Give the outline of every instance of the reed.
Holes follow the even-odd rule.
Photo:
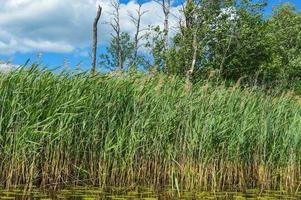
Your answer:
[[[224,190],[243,190],[247,188],[278,189],[296,193],[300,188],[301,178],[301,105],[290,95],[266,95],[263,91],[236,87],[212,86],[208,83],[197,83],[188,91],[184,81],[178,78],[159,75],[152,77],[137,74],[129,77],[117,78],[106,75],[99,75],[92,78],[87,74],[52,73],[48,70],[41,70],[33,67],[12,73],[0,75],[0,184],[7,188],[23,185],[30,189],[32,186],[57,188],[63,186],[76,185],[113,186],[130,186],[141,185],[158,187],[170,185],[175,188],[217,191]]]

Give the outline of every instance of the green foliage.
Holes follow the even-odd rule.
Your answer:
[[[300,82],[301,48],[301,15],[291,4],[285,4],[281,7],[276,9],[270,18],[265,19],[263,13],[263,9],[266,4],[251,3],[250,1],[244,1],[240,3],[236,1],[227,1],[225,4],[220,1],[204,1],[198,4],[191,1],[184,9],[185,21],[180,30],[173,39],[173,45],[170,49],[167,55],[168,68],[170,73],[184,76],[191,65],[193,54],[193,32],[197,30],[197,41],[198,51],[196,65],[197,69],[194,73],[194,80],[206,79],[213,74],[222,80],[235,81],[242,79],[244,83],[253,85],[254,84],[269,87],[281,87],[293,89]]]
[[[177,34],[174,39],[174,46],[170,52],[171,57],[179,58],[170,65],[175,65],[178,70],[181,65],[183,69],[177,71],[180,73],[186,71],[192,60],[192,48],[193,32],[197,28],[198,44],[198,52],[197,63],[198,69],[197,74],[201,74],[209,70],[214,70],[225,79],[236,80],[244,76],[252,74],[251,72],[257,71],[266,56],[265,47],[265,42],[262,41],[262,35],[264,35],[265,25],[260,12],[260,5],[256,10],[254,4],[246,3],[239,6],[241,7],[236,6],[235,2],[228,1],[224,6],[216,0],[215,5],[206,2],[197,6],[188,5],[185,12],[187,20],[192,22],[186,22],[186,26],[182,28],[181,33]],[[176,52],[180,55],[175,56]]]
[[[202,62],[204,57],[203,52],[204,45],[206,42],[204,38],[205,37],[205,33],[208,28],[206,22],[201,18],[198,20],[196,20],[196,15],[200,15],[201,10],[193,1],[189,1],[186,5],[183,13],[185,17],[185,21],[181,23],[183,23],[180,28],[180,32],[175,35],[173,39],[173,45],[167,54],[168,56],[167,60],[168,64],[168,68],[170,69],[169,73],[184,76],[186,75],[186,71],[190,68],[193,56],[193,34],[197,27],[200,26],[203,28],[197,31],[198,36],[198,40],[197,45],[199,51],[197,57],[198,65],[201,66],[200,62]]]
[[[152,64],[150,64],[148,68],[151,70],[156,71],[164,71],[164,65],[166,62],[166,53],[164,50],[164,33],[162,30],[161,31],[159,26],[154,26],[156,27],[149,27],[149,31],[145,36],[146,41],[145,46],[149,50],[153,61]]]
[[[135,59],[135,53],[133,37],[132,39],[129,34],[125,32],[121,32],[120,37],[120,43],[121,61],[123,69],[124,70],[135,71],[138,69],[143,69],[148,67],[149,66],[149,62],[147,60],[144,55],[142,55],[138,52]],[[113,36],[111,40],[109,45],[106,49],[106,52],[101,54],[100,57],[99,67],[103,68],[107,68],[110,70],[115,70],[118,68],[119,58],[119,46],[117,41],[117,37]]]
[[[113,36],[111,40],[109,45],[106,50],[107,50],[107,52],[100,55],[101,60],[99,64],[101,67],[105,67],[110,69],[113,70],[117,68],[118,67],[119,59],[119,49],[120,47],[121,58],[121,62],[124,69],[127,69],[130,65],[133,53],[134,47],[134,45],[131,39],[129,34],[121,31],[119,44],[118,46],[118,41],[117,37]]]
[[[301,17],[301,13],[296,10],[292,5],[288,4],[284,4],[283,7],[276,8],[272,16],[268,21],[268,33],[265,38],[269,41],[270,53],[270,62],[267,62],[265,66],[268,72],[272,78],[277,80],[281,80],[288,86],[292,86],[296,81],[299,82],[301,78]]]
[[[198,83],[190,90],[186,89],[184,80],[174,77],[161,74],[152,77],[141,75],[125,76],[121,78],[114,78],[107,75],[97,75],[92,78],[87,74],[72,75],[68,74],[54,74],[47,70],[43,71],[32,68],[19,70],[14,73],[0,75],[0,184],[9,187],[13,185],[37,185],[54,188],[68,184],[77,185],[84,184],[105,186],[106,185],[141,185],[152,186],[169,185],[176,179],[180,189],[185,188],[208,190],[222,190],[225,185],[229,189],[242,190],[248,187],[259,187],[290,190],[297,187],[299,183],[295,178],[300,176],[301,160],[301,106],[289,95],[266,96],[262,91],[248,89],[242,90],[238,87],[228,88],[223,86],[213,87],[209,84]]]
[[[211,48],[212,62],[208,63],[214,68],[218,68],[219,72],[224,79],[235,81],[243,77],[245,77],[250,80],[256,79],[257,72],[259,71],[260,67],[268,58],[268,53],[266,49],[267,45],[263,38],[266,33],[265,31],[266,27],[265,23],[262,18],[262,15],[260,11],[260,7],[256,10],[249,11],[251,5],[248,5],[248,9],[244,8],[237,8],[233,11],[234,19],[226,15],[226,17],[220,19],[221,26],[217,30],[214,37]]]
[[[166,50],[164,32],[159,26],[155,27],[150,27],[144,38],[145,42],[144,46],[148,52],[134,60],[132,50],[133,45],[132,40],[129,35],[124,33],[122,38],[123,60],[130,66],[135,69],[140,68],[157,71],[161,71],[167,74],[181,76],[186,76],[191,73],[194,82],[209,79],[218,81],[235,82],[240,81],[242,84],[251,86],[254,85],[269,88],[278,88],[294,90],[298,93],[301,81],[301,13],[290,4],[284,4],[280,7],[276,8],[269,18],[264,17],[264,7],[268,4],[264,3],[254,3],[249,0],[237,1],[239,0],[209,0],[201,1],[189,0],[182,11],[183,19],[179,25],[179,31],[173,36],[171,46]],[[103,66],[116,66],[116,41],[113,39],[108,49],[108,54],[104,56]],[[192,72],[190,72],[194,58],[195,57],[195,66]]]

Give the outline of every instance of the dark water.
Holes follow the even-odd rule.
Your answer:
[[[183,191],[179,193],[176,190],[168,189],[158,192],[153,191],[147,188],[138,188],[134,189],[124,188],[112,188],[104,190],[98,188],[80,187],[76,187],[78,188],[73,188],[61,190],[55,193],[48,192],[44,192],[39,190],[33,190],[30,192],[25,192],[21,189],[17,189],[9,191],[5,190],[0,190],[0,199],[12,200],[14,199],[19,200],[23,199],[38,200],[62,199],[75,200],[97,200],[95,199],[108,200],[155,200],[160,199],[164,200],[177,199],[191,200],[202,199],[233,199],[239,200],[246,199],[259,199],[263,200],[272,199],[301,199],[301,196],[295,197],[284,192],[276,191],[265,191],[261,193],[257,190],[248,190],[246,193],[228,192],[211,193],[207,192],[187,192]]]

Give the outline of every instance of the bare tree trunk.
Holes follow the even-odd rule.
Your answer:
[[[192,74],[193,75],[196,63],[197,55],[198,48],[197,43],[197,29],[196,29],[193,34],[193,56],[191,66],[189,70],[187,72],[186,77],[187,83],[188,81],[190,82],[192,78]]]
[[[170,8],[171,4],[170,0],[163,0],[163,4],[164,20],[164,41],[165,39],[164,44],[164,55],[166,58],[166,54],[168,50],[169,33],[169,22]],[[166,60],[165,58],[164,69],[166,71],[168,71],[167,66]]]
[[[139,36],[140,31],[141,15],[142,17],[141,12],[141,7],[142,5],[140,4],[138,9],[137,12],[137,19],[132,18],[133,23],[136,25],[136,32],[134,38],[134,64],[136,64],[136,61],[138,52],[138,48]]]
[[[190,30],[192,30],[195,28],[197,21],[196,23],[195,17],[196,13],[195,12],[196,9],[194,5],[194,1],[192,0],[187,0],[185,5],[182,6],[182,10],[184,17],[184,23],[182,26],[182,21],[179,22],[180,31],[181,31],[182,40],[187,41],[191,41],[191,36]],[[187,71],[186,72],[186,80],[190,81],[193,72],[194,71],[190,72],[191,68],[192,65],[196,65],[192,63],[196,63],[191,61],[190,59],[184,59],[184,65]],[[193,31],[193,35],[192,37],[194,37],[195,34],[194,33],[196,31]],[[194,46],[192,43],[192,48],[193,50]],[[194,39],[196,38],[192,38],[192,40],[196,40]],[[193,58],[194,56],[192,52]]]
[[[115,33],[115,35],[111,34],[114,39],[116,40],[117,50],[117,74],[118,76],[122,76],[123,70],[123,54],[121,44],[121,37],[120,18],[120,4],[119,0],[113,0],[111,3],[112,7],[113,5],[114,10],[113,14],[112,14],[114,18],[113,17],[113,22],[110,23],[110,24],[113,29]]]
[[[97,45],[97,28],[98,22],[100,18],[102,11],[102,7],[100,6],[98,6],[98,8],[96,16],[94,20],[93,27],[93,39],[92,56],[92,67],[91,72],[93,77],[95,75],[96,67],[96,61]]]
[[[188,87],[190,91],[192,84],[191,82],[193,74],[194,73],[197,60],[198,48],[198,32],[200,27],[199,27],[201,23],[198,17],[199,16],[195,14],[195,10],[194,9],[192,10],[188,10],[188,12],[186,14],[186,24],[187,28],[192,29],[193,33],[192,37],[192,48],[193,52],[192,61],[189,70],[187,70],[186,77],[186,87]],[[187,2],[190,3],[192,3],[192,1]]]
[[[170,8],[171,4],[170,0],[163,0],[163,6],[164,18],[165,16],[164,21],[164,26],[165,42],[165,50],[169,49],[168,48],[168,44],[169,28],[169,22]]]
[[[143,11],[142,13],[141,7],[142,9],[142,4],[139,4],[139,8],[136,11],[137,15],[136,17],[130,14],[129,15],[132,21],[136,28],[136,30],[134,38],[134,48],[133,63],[131,67],[135,67],[135,71],[137,68],[137,59],[138,57],[139,41],[142,39],[140,35],[141,31],[144,31],[142,30],[141,29],[141,22],[142,16],[148,11]]]
[[[156,2],[162,6],[162,8],[164,15],[164,27],[163,31],[164,35],[164,58],[165,56],[164,69],[166,71],[168,71],[167,67],[166,58],[166,54],[168,49],[169,33],[169,19],[171,4],[171,0],[165,0],[159,1],[161,0],[155,0],[155,2]]]

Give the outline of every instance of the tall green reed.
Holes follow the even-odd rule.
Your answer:
[[[156,187],[170,185],[181,189],[220,190],[243,190],[247,188],[280,189],[296,192],[300,188],[301,162],[301,107],[290,95],[266,95],[263,91],[236,87],[212,86],[208,83],[197,83],[188,91],[184,81],[176,77],[170,77],[160,74],[153,77],[138,74],[128,77],[118,78],[107,75],[99,75],[92,78],[87,74],[73,74],[65,73],[55,74],[48,70],[34,68],[22,69],[12,73],[0,75],[0,184],[8,188],[19,185],[49,187],[57,188],[61,186],[89,184],[100,186],[110,186],[147,185]]]

